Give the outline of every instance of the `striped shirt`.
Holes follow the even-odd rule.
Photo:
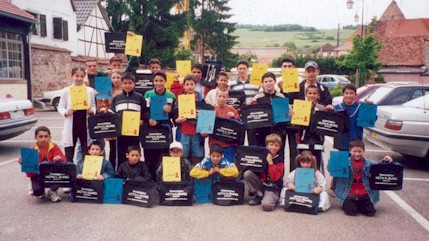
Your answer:
[[[249,78],[244,82],[240,81],[239,79],[235,80],[229,82],[229,88],[230,90],[239,91],[244,91],[246,98],[246,103],[249,103],[250,100],[253,99],[254,96],[259,93],[259,89],[260,87],[256,85],[250,84],[250,80]]]

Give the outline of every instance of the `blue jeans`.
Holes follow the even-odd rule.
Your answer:
[[[182,132],[181,137],[181,141],[183,148],[183,156],[184,158],[188,158],[189,156],[194,157],[204,157],[204,147],[201,143],[199,134],[189,135],[191,134],[183,134]]]

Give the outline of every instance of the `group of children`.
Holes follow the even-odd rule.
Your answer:
[[[59,104],[58,112],[65,117],[63,136],[63,143],[66,155],[64,156],[57,146],[50,141],[50,131],[45,127],[39,127],[35,132],[36,144],[35,148],[39,149],[39,161],[73,161],[77,139],[79,139],[84,153],[97,156],[104,156],[104,140],[93,141],[87,148],[88,130],[86,122],[88,115],[111,112],[120,114],[124,111],[133,111],[140,112],[140,125],[150,128],[162,125],[172,127],[177,126],[176,140],[170,144],[170,148],[156,149],[143,149],[145,162],[141,161],[142,154],[139,137],[121,136],[109,140],[110,148],[109,161],[103,159],[102,172],[95,178],[100,180],[114,176],[146,182],[153,181],[162,182],[162,173],[161,156],[168,155],[181,158],[181,173],[182,181],[192,178],[233,179],[242,176],[249,189],[249,194],[254,197],[249,201],[249,205],[261,205],[263,210],[272,211],[278,205],[282,189],[294,190],[295,165],[291,165],[291,171],[283,183],[284,165],[285,130],[280,131],[276,128],[248,130],[249,144],[265,146],[268,150],[266,169],[259,173],[248,170],[242,170],[241,176],[235,164],[235,148],[237,144],[226,143],[204,133],[196,133],[196,123],[176,114],[177,97],[182,94],[195,95],[195,101],[205,102],[213,105],[217,117],[240,119],[240,109],[227,104],[229,90],[243,91],[246,97],[246,105],[266,103],[271,104],[271,99],[289,97],[291,104],[294,97],[291,93],[281,93],[276,86],[276,76],[268,71],[262,77],[262,89],[251,85],[247,74],[248,62],[243,60],[238,62],[239,78],[228,85],[228,76],[222,71],[217,78],[217,88],[209,91],[200,85],[202,65],[192,65],[192,75],[188,75],[183,78],[183,84],[176,80],[171,88],[174,94],[166,89],[167,76],[164,72],[156,71],[161,68],[158,60],[150,60],[154,65],[153,81],[154,89],[142,95],[134,90],[136,82],[135,76],[130,73],[122,73],[117,68],[109,71],[114,89],[113,99],[101,102],[95,100],[96,93],[93,88],[87,86],[88,100],[88,110],[74,111],[71,106],[69,87],[65,88]],[[374,204],[379,200],[378,192],[370,189],[368,183],[368,167],[374,163],[363,159],[364,146],[362,141],[362,128],[356,125],[359,103],[355,102],[356,89],[352,84],[343,87],[343,103],[335,106],[319,103],[322,91],[326,95],[324,86],[316,82],[303,84],[304,99],[312,102],[312,113],[325,110],[344,111],[349,117],[349,130],[335,141],[337,149],[350,151],[350,178],[336,178],[335,196],[343,203],[345,214],[354,215],[358,212],[371,216],[375,214]],[[323,170],[322,156],[324,137],[311,132],[310,128],[298,127],[298,139],[297,148],[300,153],[294,160],[297,167],[315,169],[315,187],[312,192],[321,196],[319,208],[324,211],[330,207]],[[170,117],[165,121],[158,121],[151,118],[149,110],[152,96],[166,96],[167,104],[162,108]],[[73,68],[72,72],[73,86],[83,85],[86,73],[84,68]],[[40,187],[36,185],[37,175],[31,176],[32,194],[39,197],[43,194]],[[304,68],[312,79],[315,71],[317,77],[318,65],[311,60]],[[60,200],[55,189],[49,189],[52,202]],[[204,143],[208,135],[209,152],[206,158]],[[83,164],[81,160],[78,164],[78,178],[82,178],[81,173]],[[54,149],[56,154],[46,155]],[[390,157],[385,157],[387,161],[392,161]],[[45,137],[43,141],[41,135]]]

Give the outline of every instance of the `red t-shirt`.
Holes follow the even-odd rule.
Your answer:
[[[362,180],[363,176],[363,170],[364,164],[363,159],[359,160],[352,159],[353,176],[353,180],[354,179],[349,192],[349,195],[360,196],[367,195],[367,191],[364,184]]]

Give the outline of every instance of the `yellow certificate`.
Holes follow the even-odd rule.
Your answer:
[[[291,119],[291,124],[299,125],[304,126],[309,126],[310,120],[311,108],[312,104],[311,101],[299,100],[294,100],[293,107],[293,115]]]
[[[83,178],[86,180],[94,180],[95,178],[96,177],[101,174],[101,170],[103,159],[103,157],[101,156],[94,156],[86,155],[84,161],[82,173]]]
[[[89,109],[90,105],[89,107],[88,95],[86,86],[82,85],[78,86],[74,86],[70,87],[70,94],[72,109],[75,110],[85,110]]]
[[[191,61],[189,60],[177,60],[176,63],[176,69],[180,77],[182,78],[189,74],[191,74]]]
[[[123,111],[122,114],[122,128],[121,135],[126,136],[139,136],[140,122],[140,112],[134,111]]]
[[[283,92],[289,93],[294,92],[299,92],[300,90],[299,85],[298,70],[295,68],[291,69],[286,69],[282,71],[283,88]]]
[[[188,119],[195,119],[196,117],[196,108],[195,95],[193,94],[183,94],[178,96],[178,111],[179,117],[184,117]]]
[[[250,84],[253,84],[258,86],[262,85],[262,76],[267,72],[268,68],[267,64],[253,63],[252,69],[252,73],[250,79]]]
[[[141,52],[143,40],[143,36],[141,35],[136,35],[130,36],[132,35],[127,35],[126,39],[125,54],[128,55],[141,57]]]
[[[180,157],[170,157],[164,156],[162,162],[163,175],[162,177],[164,182],[180,182],[181,180],[181,172],[180,161]]]
[[[175,79],[176,78],[174,73],[171,73],[167,72],[166,74],[167,78],[166,85],[165,83],[165,88],[168,90],[170,90],[171,86],[173,83]]]

